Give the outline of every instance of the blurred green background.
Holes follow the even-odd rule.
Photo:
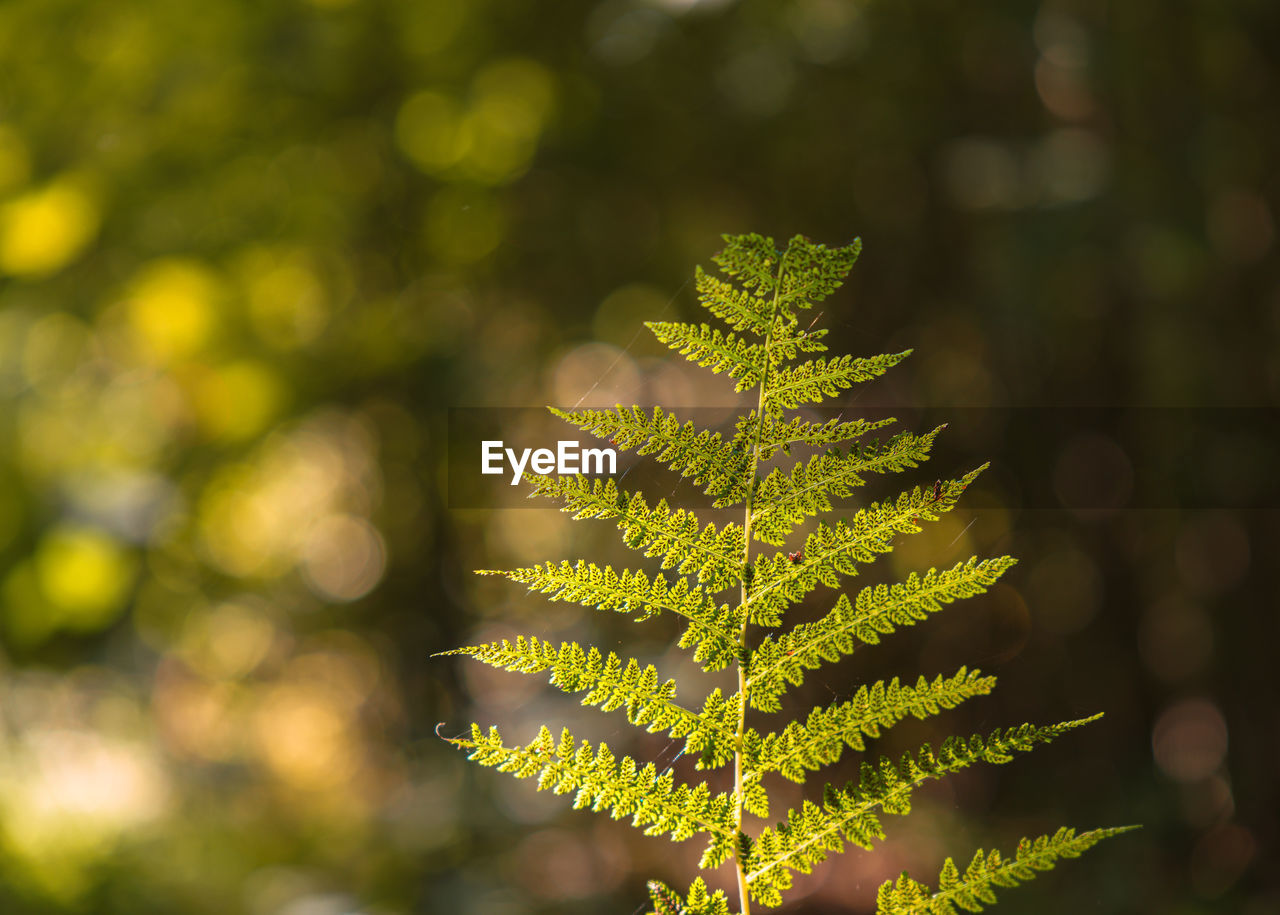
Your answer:
[[[9,0],[0,6],[0,912],[521,915],[639,912],[649,876],[687,887],[698,851],[651,838],[466,761],[433,735],[496,721],[527,741],[541,720],[569,723],[624,750],[672,762],[674,748],[528,680],[428,655],[511,631],[624,645],[703,691],[660,627],[643,631],[468,573],[564,557],[626,562],[607,522],[574,523],[552,510],[450,510],[443,458],[448,407],[636,403],[734,404],[728,388],[635,335],[642,318],[697,316],[688,280],[728,231],[865,243],[863,261],[824,312],[834,351],[868,354],[915,346],[913,359],[856,397],[869,404],[958,410],[949,433],[996,467],[967,510],[893,554],[884,576],[1006,550],[1023,559],[998,590],[813,679],[800,701],[826,702],[870,676],[932,674],[969,662],[1003,678],[994,696],[882,740],[888,750],[946,733],[1106,710],[1105,721],[1016,763],[930,788],[877,855],[853,851],[799,882],[792,913],[869,912],[877,883],[905,867],[930,878],[943,859],[1047,829],[1143,822],[1145,827],[1009,896],[1002,912],[1280,912],[1276,557],[1280,546],[1274,408],[1280,398],[1280,59],[1280,7],[1269,0],[916,2],[912,0],[559,0],[220,0],[206,5]],[[1102,430],[1075,434],[1050,461],[1003,440],[1003,407],[1055,423],[1066,405],[1164,412],[1179,433],[1137,451]],[[1169,474],[1154,498],[1135,502],[1152,460]],[[912,484],[964,468],[924,467]],[[1207,483],[1185,496],[1181,471]]]

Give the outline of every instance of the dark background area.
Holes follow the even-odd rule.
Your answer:
[[[526,741],[543,721],[694,775],[675,747],[533,681],[431,653],[516,632],[594,642],[655,663],[695,705],[713,683],[671,647],[677,631],[546,601],[470,571],[568,558],[636,565],[606,522],[575,522],[551,509],[450,509],[445,463],[449,408],[631,403],[697,407],[737,404],[728,384],[684,363],[640,332],[642,319],[700,319],[690,280],[728,231],[865,244],[850,281],[821,308],[834,353],[916,350],[899,368],[837,402],[918,423],[951,422],[930,465],[870,487],[875,496],[993,462],[960,509],[871,568],[852,588],[984,554],[1021,558],[997,589],[810,678],[790,708],[798,715],[871,679],[979,667],[1001,678],[994,695],[888,733],[874,750],[893,753],[950,734],[1106,712],[1104,720],[1008,766],[976,770],[922,791],[910,818],[885,817],[889,839],[874,855],[852,850],[796,882],[792,913],[871,912],[877,884],[904,868],[931,882],[942,860],[1066,825],[1145,825],[1007,896],[1001,911],[1206,913],[1279,911],[1275,556],[1280,545],[1275,407],[1280,396],[1280,173],[1280,12],[1273,2],[920,2],[621,0],[602,2],[311,0],[180,5],[13,0],[0,6],[0,911],[23,913],[533,914],[639,912],[650,876],[687,887],[698,855],[469,763],[434,735],[494,721]],[[834,598],[821,590],[793,618],[815,618]],[[774,813],[801,793],[779,782]]]

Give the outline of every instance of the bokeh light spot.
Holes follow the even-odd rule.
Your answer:
[[[1246,576],[1251,564],[1251,547],[1249,537],[1237,518],[1227,513],[1213,512],[1189,520],[1181,526],[1175,549],[1176,562],[1180,578],[1199,593],[1210,594],[1225,590],[1239,583]]]
[[[99,629],[113,621],[123,605],[134,578],[136,563],[132,556],[115,540],[104,533],[93,529],[63,526],[52,529],[44,538],[34,554],[35,569],[40,588],[49,603],[60,611],[60,623],[69,628],[87,630]]]
[[[271,346],[284,350],[294,349],[313,342],[323,331],[328,321],[328,307],[322,284],[301,254],[290,254],[278,258],[267,252],[258,251],[246,258],[245,273],[250,320],[259,337]]]
[[[242,697],[232,683],[225,681],[212,682],[192,674],[172,659],[166,659],[158,669],[152,692],[153,710],[162,736],[170,752],[183,756],[220,761],[232,759],[243,752],[243,722],[237,706]]]
[[[1189,873],[1191,885],[1199,897],[1211,899],[1221,897],[1240,879],[1257,853],[1257,842],[1249,829],[1237,824],[1227,823],[1210,830],[1199,840],[1192,852]]]
[[[1030,163],[1038,181],[1041,198],[1048,204],[1067,204],[1079,202],[1098,196],[1109,174],[1109,153],[1101,138],[1093,131],[1075,128],[1054,130],[1047,134],[1035,149]]]
[[[942,169],[944,182],[954,202],[965,209],[1014,208],[1023,203],[1021,164],[1017,155],[1007,144],[995,139],[974,136],[956,139],[943,150]]]
[[[221,604],[211,611],[196,612],[189,616],[182,637],[183,656],[194,669],[207,676],[217,679],[238,679],[252,672],[266,656],[275,638],[275,627],[265,612],[250,599]]]
[[[468,159],[468,173],[484,183],[499,184],[514,180],[527,170],[537,146],[537,141],[553,108],[555,94],[551,76],[545,68],[531,60],[520,58],[495,62],[480,72],[473,82],[471,108],[467,118],[472,144]]]
[[[206,346],[216,330],[218,304],[221,298],[220,283],[212,272],[198,262],[182,259],[165,259],[153,262],[142,268],[132,282],[128,296],[129,319],[141,348],[150,359],[161,364],[168,364],[191,357]]]
[[[168,794],[166,781],[155,761],[143,748],[84,729],[37,729],[26,734],[17,750],[24,777],[17,782],[24,787],[17,796],[0,786],[4,799],[7,841],[17,840],[26,852],[44,856],[101,845],[123,832],[163,813]]]
[[[206,486],[198,507],[199,540],[208,561],[224,572],[241,577],[276,577],[292,569],[315,520],[367,507],[375,474],[368,431],[358,420],[333,413],[321,413],[293,429],[268,438],[249,462],[225,465]]]
[[[256,714],[254,733],[264,760],[277,777],[301,789],[322,790],[340,784],[349,778],[356,766],[355,746],[350,739],[348,721],[340,708],[330,701],[323,692],[298,684],[282,683],[273,688],[264,699]]]
[[[555,363],[552,375],[552,388],[555,402],[567,406],[594,407],[611,407],[615,404],[637,402],[642,378],[634,360],[619,348],[603,343],[588,343],[572,349],[566,353]]]
[[[0,208],[0,270],[12,275],[38,277],[59,270],[80,255],[96,234],[100,218],[98,205],[86,188],[74,178],[63,178],[42,189],[29,192]]]
[[[1138,633],[1139,651],[1148,670],[1163,681],[1171,683],[1200,674],[1213,659],[1215,646],[1214,629],[1209,616],[1199,607],[1176,595],[1172,595],[1149,606],[1142,618]]]
[[[1153,728],[1152,737],[1153,755],[1158,766],[1170,777],[1180,782],[1193,782],[1212,776],[1225,759],[1228,745],[1228,732],[1226,722],[1216,705],[1206,699],[1190,699],[1181,701],[1170,707],[1160,716]]]
[[[592,322],[592,335],[598,340],[626,348],[633,353],[663,353],[665,349],[641,323],[646,320],[655,320],[667,310],[670,296],[655,287],[642,284],[629,284],[613,291],[599,304]]]
[[[252,437],[263,430],[278,415],[286,398],[285,386],[275,372],[263,363],[251,360],[242,360],[210,370],[201,375],[196,388],[195,404],[200,425],[211,438],[232,441],[241,441]]]
[[[473,84],[476,110],[484,117],[502,125],[504,130],[514,136],[532,139],[539,134],[551,113],[555,97],[552,77],[546,68],[534,61],[526,58],[515,58],[491,63],[477,75]]]
[[[332,515],[317,522],[307,534],[302,550],[302,574],[314,593],[325,599],[337,601],[352,601],[370,592],[381,578],[386,566],[386,549],[380,533],[365,519],[349,515]]]
[[[470,144],[469,136],[464,132],[460,105],[440,92],[426,90],[413,94],[401,107],[395,120],[395,137],[400,148],[420,169],[429,174],[438,174],[454,166],[466,153]]]

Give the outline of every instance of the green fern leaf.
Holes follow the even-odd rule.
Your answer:
[[[558,646],[539,638],[519,636],[514,643],[507,639],[441,653],[466,655],[496,668],[528,674],[551,671],[550,683],[567,693],[586,692],[581,705],[599,707],[604,711],[624,710],[630,723],[652,732],[667,731],[672,738],[685,738],[685,751],[698,758],[698,768],[718,767],[731,759],[735,748],[739,696],[724,697],[718,688],[707,697],[700,713],[675,704],[676,682],[672,679],[660,682],[654,665],[641,666],[634,658],[625,662],[613,651],[605,657],[595,646],[585,651],[577,642],[562,642]]]
[[[609,812],[614,820],[630,816],[632,824],[651,836],[665,835],[678,842],[703,833],[711,837],[706,860],[713,860],[718,855],[731,856],[737,833],[733,818],[731,796],[724,794],[712,795],[705,782],[693,787],[676,782],[670,771],[660,774],[652,763],[641,767],[629,756],[618,760],[603,742],[594,751],[588,740],[578,744],[566,728],[557,742],[547,727],[542,727],[537,738],[526,746],[506,747],[496,726],[486,732],[473,723],[470,738],[452,738],[449,742],[470,752],[467,758],[521,778],[538,777],[538,788],[562,795],[576,791],[573,808]]]
[[[759,384],[764,377],[767,365],[766,349],[762,344],[750,343],[732,334],[725,335],[705,324],[698,325],[666,322],[645,322],[657,339],[699,366],[709,368],[715,374],[725,372],[738,381],[734,390],[745,391]]]
[[[831,496],[844,497],[852,494],[852,488],[864,484],[863,474],[897,472],[916,467],[928,458],[935,438],[946,426],[942,425],[921,437],[904,431],[882,446],[874,443],[852,449],[846,454],[834,449],[793,466],[789,473],[777,468],[757,484],[753,503],[761,506],[752,516],[752,532],[756,539],[775,545],[782,544],[795,526],[808,517],[832,510]]]
[[[997,678],[962,668],[949,679],[938,675],[932,682],[921,676],[914,687],[901,685],[898,678],[860,687],[852,699],[813,709],[804,724],[792,722],[780,733],[771,733],[761,740],[756,754],[744,754],[749,768],[779,773],[790,780],[803,783],[808,772],[838,761],[846,745],[857,752],[865,749],[865,738],[877,738],[883,730],[910,716],[921,719],[955,707],[965,700],[990,693]]]
[[[740,504],[745,498],[750,475],[750,460],[745,450],[735,443],[723,441],[720,433],[696,429],[692,422],[680,423],[675,416],[657,406],[650,412],[637,407],[619,406],[613,410],[564,411],[552,409],[552,413],[591,434],[608,439],[621,450],[636,450],[639,455],[651,455],[684,477],[693,477],[695,484],[706,487],[704,492],[716,498],[716,508]]]
[[[678,578],[672,583],[659,574],[649,578],[644,572],[627,570],[617,573],[609,566],[599,567],[592,563],[564,561],[507,571],[480,570],[479,574],[500,575],[525,585],[532,591],[549,595],[550,600],[571,601],[599,609],[628,613],[637,612],[637,621],[644,621],[665,610],[688,620],[688,627],[680,642],[681,647],[695,647],[694,658],[707,670],[720,670],[737,658],[740,652],[736,634],[740,628],[739,611],[724,604],[717,605],[705,591],[684,578]]]
[[[836,661],[852,653],[859,644],[877,645],[882,635],[893,633],[898,627],[915,625],[954,601],[982,593],[1017,561],[1006,556],[978,562],[976,556],[941,573],[932,568],[922,577],[912,573],[906,581],[890,585],[882,584],[861,589],[853,603],[843,594],[829,614],[812,623],[802,624],[779,636],[768,635],[752,653],[746,678],[752,708],[768,712],[780,710],[779,698],[789,686],[802,684],[805,672]]]
[[[1103,840],[1140,828],[1135,826],[1096,829],[1078,834],[1071,828],[1061,828],[1051,836],[1043,835],[1033,840],[1022,838],[1012,858],[1004,858],[997,849],[987,853],[979,848],[962,876],[952,858],[947,858],[939,875],[939,890],[931,894],[926,886],[911,879],[905,872],[895,880],[890,880],[881,886],[877,895],[877,915],[956,915],[957,911],[977,912],[997,902],[994,889],[1015,887],[1035,877],[1037,872],[1052,869],[1061,858],[1076,858]]]
[[[778,277],[777,296],[782,307],[808,308],[825,298],[839,288],[859,257],[862,247],[860,239],[856,239],[847,246],[832,248],[813,242],[804,236],[798,235],[790,239]]]
[[[725,247],[711,258],[724,274],[738,281],[738,286],[766,300],[772,298],[776,292],[778,269],[784,254],[777,250],[773,239],[752,233],[741,235],[724,235]]]
[[[805,403],[820,403],[857,383],[871,380],[883,374],[911,354],[911,349],[900,353],[861,358],[842,356],[832,359],[819,358],[794,366],[782,368],[771,374],[763,398],[773,409],[794,409]]]
[[[926,743],[915,755],[907,753],[898,764],[882,757],[876,767],[864,762],[860,780],[840,790],[827,785],[821,807],[806,801],[800,811],[791,810],[787,822],[762,831],[755,844],[755,850],[746,879],[753,897],[767,905],[779,905],[782,892],[792,885],[792,872],[808,873],[831,852],[843,852],[846,842],[868,849],[885,834],[875,811],[902,816],[910,811],[912,791],[926,780],[940,778],[980,762],[999,764],[1011,761],[1013,752],[1024,752],[1052,740],[1069,730],[1098,719],[1094,717],[1039,727],[1027,724],[1005,730],[996,729],[987,739],[976,734],[967,740],[954,737],[946,739],[936,754]]]
[[[572,477],[526,476],[536,485],[531,495],[560,498],[565,503],[563,511],[574,512],[575,519],[592,518],[617,519],[626,544],[650,557],[662,556],[662,569],[674,568],[682,574],[695,574],[699,583],[715,593],[741,583],[745,542],[743,527],[731,523],[718,530],[711,524],[701,527],[697,517],[687,510],[671,510],[664,499],[650,509],[642,495],[621,492],[613,479],[592,479],[580,474]]]
[[[735,331],[749,331],[761,337],[767,336],[772,323],[772,307],[768,298],[754,293],[751,289],[738,287],[731,283],[707,273],[699,267],[695,273],[695,285],[701,304],[713,314],[723,320]]]
[[[775,414],[770,414],[761,432],[757,446],[760,461],[772,459],[779,451],[789,454],[792,445],[800,444],[818,446],[826,446],[838,444],[858,438],[867,433],[893,424],[897,421],[891,418],[877,421],[858,420],[842,421],[839,417],[823,423],[810,422],[796,416],[788,420]],[[750,441],[750,435],[741,440]]]
[[[761,626],[779,626],[786,607],[801,600],[820,584],[836,589],[842,576],[857,575],[857,563],[871,563],[880,555],[892,551],[894,534],[919,532],[919,520],[935,520],[956,506],[959,496],[988,465],[984,464],[960,479],[940,483],[935,490],[920,487],[901,494],[896,500],[877,503],[856,513],[848,523],[841,521],[832,527],[822,523],[807,537],[802,550],[792,554],[782,553],[758,558],[750,569],[747,606],[750,621]]]
[[[650,880],[647,884],[653,909],[646,915],[687,915],[687,911],[677,893],[659,880]]]

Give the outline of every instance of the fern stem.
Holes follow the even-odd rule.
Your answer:
[[[747,848],[742,840],[745,798],[743,764],[743,747],[746,731],[746,720],[749,703],[747,632],[751,616],[744,612],[738,638],[740,649],[737,666],[739,699],[738,724],[734,758],[734,821],[739,834],[739,841],[735,843],[735,863],[738,881],[740,915],[750,915]],[[766,392],[772,360],[771,353],[774,327],[777,317],[785,265],[785,255],[780,261],[768,326],[763,345],[763,366],[759,382],[755,425],[750,450],[750,472],[744,507],[744,538],[743,571],[741,586],[741,606],[745,608],[748,602],[747,575],[750,569],[754,499],[759,473],[759,446],[764,425],[764,411],[767,398]]]

